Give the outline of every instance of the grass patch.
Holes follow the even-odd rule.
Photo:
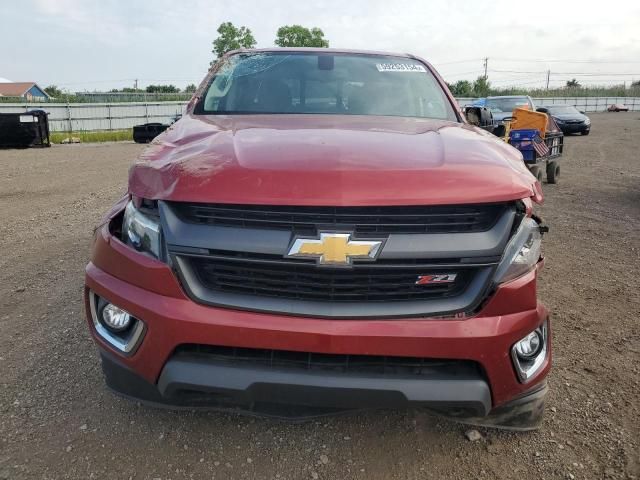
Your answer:
[[[121,141],[133,141],[133,133],[131,128],[127,130],[99,131],[90,132],[92,131],[72,132],[50,132],[50,141],[57,144],[61,143],[64,139],[74,137],[79,138],[82,143],[102,142]]]

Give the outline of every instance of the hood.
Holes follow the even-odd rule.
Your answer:
[[[575,121],[584,122],[587,118],[587,116],[583,114],[579,113],[570,113],[568,114],[552,114],[553,118],[557,120],[564,121]]]
[[[335,115],[260,115],[204,116],[188,114],[155,139],[140,156],[130,169],[129,192],[143,198],[210,203],[344,206],[487,203],[511,200],[540,195],[539,185],[525,167],[520,153],[492,135],[474,127],[453,122],[413,118]]]

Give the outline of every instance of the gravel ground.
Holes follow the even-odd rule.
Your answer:
[[[82,308],[83,269],[88,259],[92,226],[125,189],[129,163],[142,147],[132,144],[71,145],[42,149],[0,151],[0,251],[0,330],[0,479],[173,479],[194,478],[319,479],[616,478],[640,478],[640,344],[639,340],[640,288],[640,113],[594,114],[591,136],[567,138],[559,185],[545,185],[546,203],[540,211],[552,230],[545,238],[546,263],[539,292],[553,314],[555,365],[550,377],[550,395],[543,429],[522,435],[478,428],[481,438],[471,442],[465,434],[469,428],[416,411],[384,411],[329,418],[309,423],[295,424],[220,413],[172,412],[147,408],[114,396],[104,388],[96,350],[89,337]]]

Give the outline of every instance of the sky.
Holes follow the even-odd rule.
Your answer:
[[[459,0],[439,1],[417,0],[282,0],[152,0],[0,0],[0,76],[15,81],[34,81],[43,86],[54,84],[70,91],[103,91],[113,88],[132,87],[137,78],[140,88],[150,84],[171,83],[180,87],[201,81],[213,57],[211,45],[220,23],[228,21],[251,28],[259,47],[272,47],[279,26],[294,24],[321,28],[332,47],[414,53],[431,62],[449,83],[464,79],[473,80],[483,73],[483,60],[488,57],[488,78],[494,86],[542,87],[550,70],[550,86],[559,86],[574,77],[585,85],[629,83],[640,78],[640,2],[636,0],[606,2],[589,0],[575,1]]]

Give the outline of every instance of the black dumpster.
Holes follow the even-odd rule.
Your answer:
[[[0,148],[50,147],[49,133],[48,114],[42,110],[34,110],[22,113],[0,113]]]

